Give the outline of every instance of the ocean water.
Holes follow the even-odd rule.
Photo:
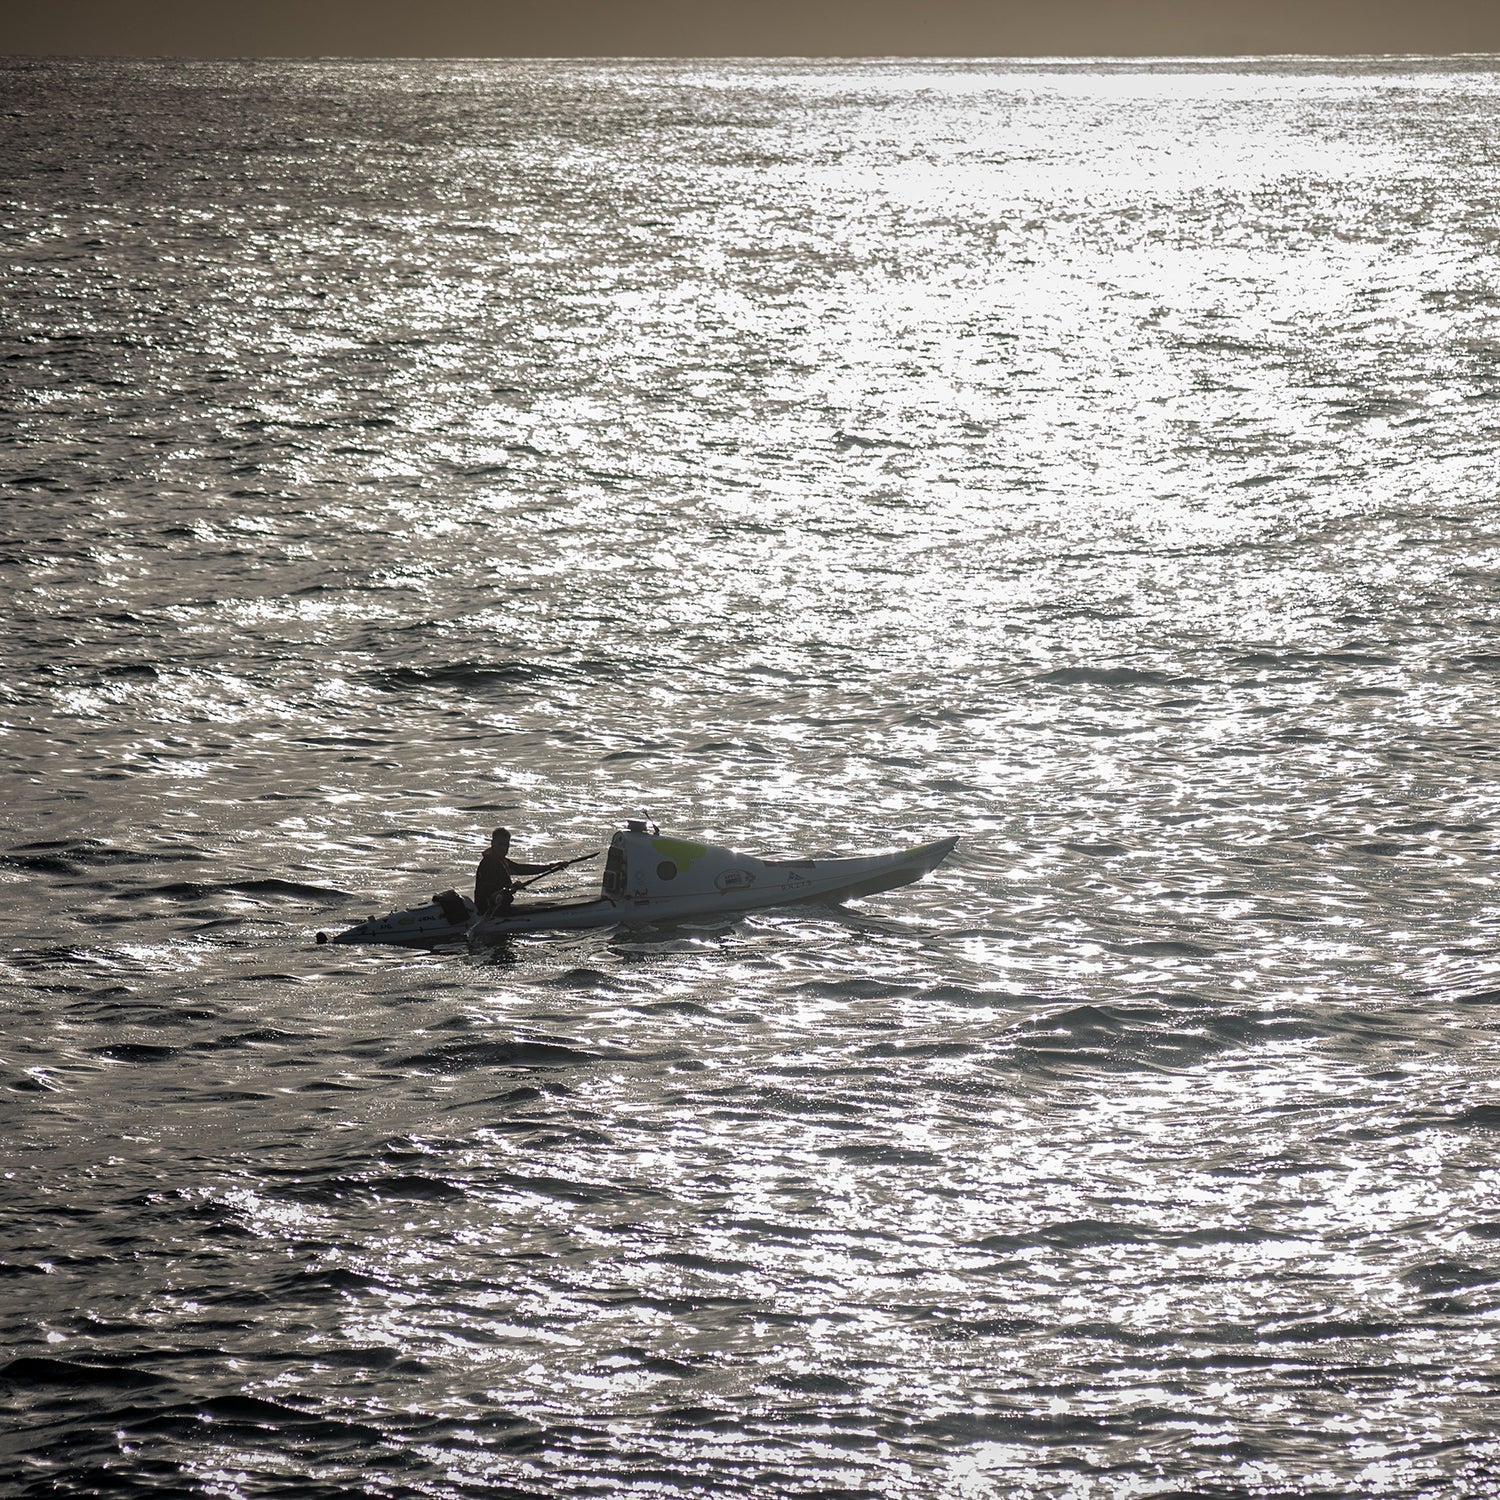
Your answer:
[[[0,64],[4,669],[1,687],[0,1487],[7,1496],[400,1497],[1469,1497],[1500,1494],[1500,712],[1500,70],[1477,59],[1164,63],[7,62]],[[491,825],[514,827],[522,859],[583,853],[644,807],[668,832],[777,856],[856,853],[958,833],[958,854],[923,883],[862,902],[664,929],[538,936],[484,954],[314,947],[313,934],[466,881]]]

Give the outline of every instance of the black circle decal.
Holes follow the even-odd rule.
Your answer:
[[[675,878],[677,871],[676,865],[670,861],[662,861],[657,868],[657,874],[660,880],[666,881]]]

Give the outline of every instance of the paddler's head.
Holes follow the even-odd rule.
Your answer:
[[[504,828],[495,828],[492,833],[491,842],[492,848],[502,855],[506,853],[511,841],[511,835],[509,830]]]

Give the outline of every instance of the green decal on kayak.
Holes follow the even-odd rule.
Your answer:
[[[684,870],[707,852],[708,847],[704,844],[662,837],[652,839],[652,847],[665,858],[676,864],[680,870]]]

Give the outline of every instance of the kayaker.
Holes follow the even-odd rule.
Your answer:
[[[511,841],[510,830],[497,827],[492,833],[490,846],[484,851],[476,872],[474,902],[476,911],[482,916],[496,903],[501,911],[509,907],[514,898],[515,876],[541,874],[556,867],[551,865],[526,863],[513,860],[507,857]]]

